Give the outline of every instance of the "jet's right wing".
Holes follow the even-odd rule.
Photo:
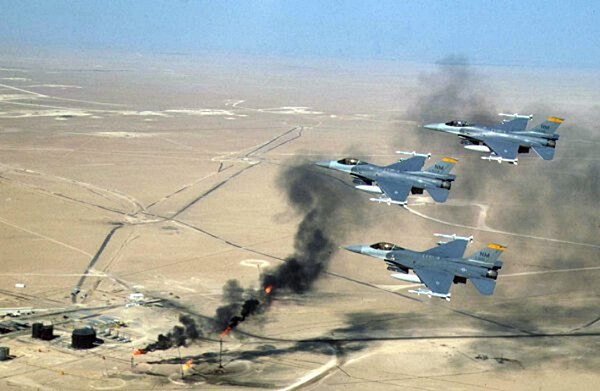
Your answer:
[[[450,274],[446,272],[429,270],[421,269],[414,269],[414,271],[422,282],[434,293],[441,295],[448,295],[449,291],[454,279],[454,275]]]
[[[407,171],[420,171],[424,164],[427,157],[426,155],[418,155],[416,156],[402,160],[387,166],[385,168],[391,169],[402,172]]]
[[[504,159],[513,160],[517,158],[519,144],[514,142],[503,140],[498,139],[493,137],[484,137],[481,141],[487,145],[490,149],[494,153]]]
[[[462,258],[466,249],[467,245],[469,244],[469,240],[460,239],[457,239],[441,244],[438,246],[430,249],[423,252],[425,254],[436,256],[452,258]]]
[[[392,200],[401,203],[405,202],[412,188],[412,186],[402,182],[388,180],[387,178],[382,180],[377,180],[376,183],[387,196]]]

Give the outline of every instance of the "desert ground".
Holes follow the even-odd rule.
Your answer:
[[[461,58],[434,64],[211,56],[58,53],[7,57],[0,61],[0,312],[0,345],[10,348],[10,359],[0,362],[0,388],[58,390],[102,389],[288,389],[531,390],[598,389],[600,385],[600,209],[597,204],[600,194],[600,76],[594,71],[470,65]],[[467,255],[492,242],[507,246],[494,296],[483,297],[470,285],[453,285],[451,302],[408,293],[415,285],[390,279],[385,263],[345,251],[342,246],[387,241],[421,252],[436,245],[435,232],[475,237]],[[444,156],[456,157],[456,179],[446,204],[435,204],[426,196],[411,196],[407,208],[370,202],[371,195],[354,190],[350,178],[312,165],[314,161],[352,156],[384,166],[400,158],[396,150],[432,153],[426,167]],[[478,153],[464,149],[457,138],[423,129],[421,124],[461,118],[499,121],[498,112],[533,114],[532,127],[549,115],[565,118],[554,161],[543,161],[533,154],[519,156],[519,166],[482,161]],[[299,290],[284,286],[266,296],[260,279],[295,257],[320,265],[313,278]],[[249,296],[260,298],[260,308],[221,338],[222,326]],[[71,348],[71,331],[86,325],[94,326],[102,343],[88,351]],[[52,322],[56,338],[48,342],[31,338],[30,325],[35,322]],[[326,245],[313,252],[313,238],[322,235]],[[149,349],[161,333],[168,344]],[[129,297],[136,292],[144,295],[140,302]]]

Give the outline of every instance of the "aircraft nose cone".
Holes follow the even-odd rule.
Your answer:
[[[319,161],[315,163],[315,164],[321,167],[328,168],[330,168],[331,161]]]
[[[423,126],[424,128],[432,130],[440,130],[440,124],[428,124]]]
[[[364,246],[362,245],[351,245],[343,248],[347,249],[346,250],[357,253],[361,254]]]

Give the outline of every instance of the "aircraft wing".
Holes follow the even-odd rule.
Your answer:
[[[427,156],[415,156],[410,158],[402,160],[392,164],[385,167],[391,169],[398,171],[420,171],[424,165]]]
[[[455,240],[445,243],[430,249],[423,252],[426,254],[436,256],[454,258],[462,258],[469,242],[468,240],[460,239],[455,239]]]
[[[453,282],[454,276],[446,272],[437,271],[420,269],[414,269],[414,271],[422,282],[433,292],[443,295],[447,295]]]
[[[393,181],[384,179],[385,180],[378,180],[377,183],[381,189],[391,200],[399,202],[405,202],[411,190],[412,186],[402,182]]]
[[[530,117],[518,117],[509,121],[501,123],[500,125],[493,127],[509,132],[521,132],[526,130]]]
[[[495,138],[490,137],[482,138],[482,142],[486,144],[495,154],[505,159],[516,159],[518,152],[519,144],[514,142],[502,140]]]

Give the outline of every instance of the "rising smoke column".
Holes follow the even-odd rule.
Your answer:
[[[349,190],[333,178],[325,176],[315,170],[312,163],[298,162],[287,167],[280,172],[277,182],[278,187],[284,191],[290,205],[297,214],[303,215],[294,239],[294,252],[285,258],[283,263],[261,275],[261,290],[245,292],[249,298],[237,306],[236,315],[231,316],[221,336],[225,336],[231,330],[253,313],[262,312],[270,306],[273,296],[282,291],[301,294],[309,290],[326,269],[348,227],[358,226],[359,222],[364,225],[366,214],[362,212],[363,202],[355,191]],[[226,305],[217,309],[217,314],[230,312],[232,305]],[[217,316],[218,323],[222,323],[223,317]]]
[[[366,213],[361,212],[364,202],[355,191],[348,189],[332,178],[315,171],[310,164],[296,164],[282,171],[278,180],[278,186],[286,193],[289,203],[295,212],[304,216],[298,227],[294,241],[294,252],[285,258],[284,263],[277,267],[264,273],[261,277],[263,287],[271,286],[274,292],[283,290],[301,294],[309,290],[327,267],[341,240],[346,234],[347,227],[354,227],[365,222]]]
[[[175,326],[168,334],[159,334],[156,342],[150,344],[145,348],[136,350],[135,354],[142,354],[150,351],[159,350],[164,350],[173,347],[186,346],[189,342],[197,339],[203,335],[202,329],[201,331],[198,325],[190,316],[184,315],[180,315],[179,319],[180,325]]]
[[[250,316],[262,313],[268,309],[274,296],[281,292],[301,294],[311,289],[318,278],[323,274],[340,243],[349,229],[367,224],[367,215],[364,211],[365,200],[361,198],[357,191],[349,188],[336,179],[316,171],[312,162],[294,162],[281,171],[277,180],[278,188],[283,191],[295,213],[303,216],[295,236],[293,253],[286,257],[283,263],[263,273],[260,278],[260,289],[244,289],[237,280],[229,280],[223,287],[223,304],[216,309],[213,323],[199,324],[185,316],[183,326],[175,326],[171,332],[166,335],[159,335],[158,340],[142,351],[148,351],[186,345],[193,340],[189,324],[193,322],[197,337],[220,332],[222,338]]]
[[[226,303],[218,307],[215,313],[215,326],[213,332],[221,332],[221,337],[225,336],[241,322],[245,321],[248,316],[262,312],[270,302],[267,297],[268,292],[251,289],[244,290],[237,280],[230,280],[223,286],[223,298]]]
[[[437,68],[434,72],[422,74],[420,78],[419,91],[420,96],[415,103],[409,110],[409,115],[411,119],[419,121],[420,123],[443,122],[455,119],[465,120],[479,124],[497,123],[497,111],[492,103],[493,91],[486,84],[484,78],[473,69],[466,57],[458,55],[450,55],[437,62]]]

